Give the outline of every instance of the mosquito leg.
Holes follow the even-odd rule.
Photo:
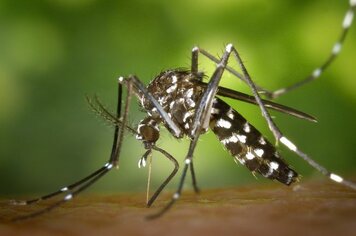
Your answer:
[[[322,73],[326,70],[339,54],[353,20],[354,14],[356,7],[356,0],[350,0],[350,6],[346,13],[342,23],[342,31],[337,41],[334,45],[329,56],[322,65],[314,70],[307,78],[292,85],[288,87],[280,89],[273,91],[268,90],[259,86],[256,83],[255,86],[258,92],[272,99],[280,96],[284,94],[316,79],[319,78]],[[199,48],[194,48],[212,61],[218,64],[220,60],[208,52],[203,49]],[[248,82],[241,73],[238,72],[231,67],[227,65],[226,70],[243,81],[247,83]]]
[[[89,187],[93,184],[104,175],[109,172],[110,169],[109,168],[105,168],[100,174],[96,176],[84,185],[79,188],[75,191],[66,195],[65,196],[62,200],[60,200],[41,210],[30,214],[14,218],[10,221],[19,221],[35,217],[41,215],[54,209],[65,203],[70,200],[75,196]]]
[[[177,161],[174,157],[164,150],[156,146],[153,146],[152,149],[153,149],[160,152],[171,161],[174,165],[174,169],[171,173],[166,179],[159,187],[155,192],[147,203],[147,207],[150,207],[154,202],[161,192],[165,187],[171,180],[176,174],[179,168],[179,165]]]
[[[200,193],[200,190],[197,184],[195,172],[193,164],[193,161],[191,161],[190,166],[191,173],[192,179],[192,183],[195,193]]]
[[[101,168],[84,178],[72,184],[62,188],[61,189],[46,195],[34,199],[28,200],[22,201],[24,200],[12,200],[11,199],[10,204],[15,205],[28,205],[32,204],[45,200],[52,198],[58,195],[62,194],[66,192],[70,192],[78,186],[79,186],[84,183],[96,176],[108,168],[110,169],[113,166],[108,163],[106,164]]]
[[[196,133],[196,137],[190,142],[190,144],[187,156],[186,155],[185,163],[181,177],[178,187],[176,191],[173,195],[171,199],[167,205],[158,212],[154,214],[148,216],[147,219],[154,219],[158,218],[166,213],[174,204],[180,198],[181,194],[184,184],[188,169],[191,166],[192,162],[193,154],[200,136],[200,129],[198,133]],[[200,105],[204,106],[204,103]]]
[[[212,61],[216,63],[217,66],[219,62],[220,64],[220,60],[207,51],[201,48],[197,48],[196,50],[197,50],[203,55]],[[247,83],[247,82],[243,75],[235,70],[235,69],[228,65],[226,65],[225,68],[227,71],[241,80]],[[271,92],[255,84],[259,92],[266,93],[271,93]]]
[[[126,95],[124,111],[121,121],[122,121],[121,126],[117,125],[115,127],[114,141],[110,158],[109,162],[114,164],[114,166],[118,166],[121,148],[123,138],[126,124],[127,124],[127,120],[129,111],[129,107],[131,100],[133,90],[133,86],[130,82],[127,86],[127,95]],[[117,117],[121,117],[121,105],[122,87],[119,81],[119,86],[117,110]]]
[[[198,74],[198,61],[199,49],[198,47],[194,47],[192,50],[191,68],[191,72],[195,75]]]
[[[180,197],[183,186],[183,184],[185,180],[186,172],[187,174],[188,165],[185,165],[183,171],[178,189],[174,194],[172,198],[169,203],[165,205],[165,207],[158,212],[154,214],[150,215],[145,218],[149,219],[154,219],[158,218],[168,211]]]
[[[43,196],[38,198],[25,201],[11,200],[10,203],[14,205],[27,205],[31,204],[36,203],[43,200],[49,199],[56,196],[66,192],[70,191],[91,179],[99,174],[103,171],[108,168],[111,169],[113,164],[109,161],[105,166],[99,169],[91,174],[80,180],[68,186],[64,187],[59,190]],[[118,97],[118,101],[117,114],[118,118],[120,116],[121,108],[122,91],[122,87],[120,86],[119,85]],[[114,143],[112,148],[114,150],[117,137],[118,129],[118,125],[116,125],[115,130],[114,139]]]
[[[356,184],[350,181],[346,180],[339,176],[327,170],[327,169],[316,162],[306,154],[297,148],[297,146],[293,143],[286,137],[282,133],[272,120],[271,116],[266,109],[257,91],[255,84],[253,83],[247,70],[243,63],[237,50],[232,46],[232,50],[233,54],[241,69],[247,81],[247,83],[251,90],[262,112],[263,117],[264,117],[268,124],[269,128],[273,133],[275,138],[296,154],[303,159],[310,165],[323,174],[332,180],[339,183],[349,187],[356,190]]]
[[[350,0],[350,5],[344,17],[342,24],[342,30],[338,39],[334,44],[332,48],[331,52],[325,61],[318,67],[308,76],[303,80],[284,88],[279,89],[272,92],[264,91],[266,96],[270,98],[275,98],[300,87],[320,77],[323,72],[327,69],[339,54],[341,50],[346,37],[350,27],[351,27],[356,7],[356,0]]]
[[[199,49],[198,47],[194,47],[192,50],[192,57],[191,62],[192,62],[191,66],[191,70],[192,74],[197,75],[198,79],[199,78],[198,71],[198,65]],[[192,182],[194,190],[197,193],[201,192],[200,191],[198,187],[195,173],[194,169],[193,162],[191,162],[190,167]]]
[[[119,153],[121,148],[122,140],[126,124],[128,114],[128,110],[132,91],[132,86],[133,85],[129,84],[125,103],[124,114],[122,117],[122,123],[115,126],[114,139],[111,153],[110,158],[108,163],[101,168],[79,181],[64,188],[60,190],[42,197],[42,199],[48,199],[57,195],[64,192],[70,191],[70,193],[66,194],[63,199],[58,201],[47,207],[41,210],[28,215],[18,217],[13,219],[13,221],[17,221],[31,218],[42,214],[56,208],[66,202],[70,200],[75,196],[89,187],[106,174],[112,169],[112,167],[117,165],[118,161]],[[117,113],[117,117],[121,117],[122,84],[119,84],[118,89],[118,98]],[[29,204],[27,200],[23,202],[17,202],[23,205]],[[38,201],[38,199],[34,199],[29,201],[30,203]]]

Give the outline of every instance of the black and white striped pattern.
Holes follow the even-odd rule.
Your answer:
[[[185,134],[191,138],[191,131],[196,108],[196,106],[200,100],[205,89],[205,88],[195,83],[200,78],[198,78],[188,70],[174,69],[176,70],[168,70],[161,73],[148,85],[147,89],[167,113],[169,117],[180,130],[180,135],[175,135],[171,128],[162,117],[160,117],[156,108],[144,95],[140,98],[142,107],[147,111],[148,117],[156,120],[157,124],[162,122],[169,131],[177,138],[183,138]]]
[[[269,141],[265,139],[257,129],[246,121],[240,114],[219,98],[215,98],[211,116],[210,127],[214,132],[220,141],[226,148],[234,158],[238,162],[247,167],[250,171],[258,173],[267,178],[277,180],[282,183],[289,185],[298,179],[298,174],[286,164],[274,147]]]
[[[289,185],[298,180],[298,174],[287,165],[280,156],[273,145],[266,140],[258,130],[246,121],[240,114],[219,98],[215,98],[212,107],[210,121],[210,127],[237,162],[241,163],[254,173],[258,173],[267,178],[276,180],[287,185]],[[200,101],[205,89],[197,83],[199,79],[189,71],[181,70],[167,70],[158,75],[149,85],[147,89],[154,96],[171,119],[179,128],[182,135],[175,138],[181,138],[185,136],[191,137],[195,113],[195,105]],[[138,130],[138,139],[144,141],[151,141],[147,138],[141,139],[148,136],[143,134],[144,128],[149,126],[148,121],[152,123],[153,119],[156,127],[160,123],[164,124],[169,131],[170,127],[165,122],[157,113],[157,109],[143,96],[140,99],[142,105],[147,112],[148,116],[140,122]],[[159,136],[159,128],[155,129]]]

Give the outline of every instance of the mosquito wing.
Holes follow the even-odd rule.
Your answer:
[[[280,112],[284,113],[303,119],[314,122],[318,122],[316,118],[310,115],[290,107],[286,106],[266,100],[262,99],[263,102],[266,108],[272,109]],[[217,94],[222,96],[231,98],[257,105],[257,103],[254,96],[239,92],[234,90],[219,86]],[[199,81],[198,82],[200,86],[206,87],[207,84],[203,82]]]

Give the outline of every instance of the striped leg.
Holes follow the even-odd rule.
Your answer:
[[[345,15],[342,24],[342,30],[340,35],[338,39],[333,46],[330,54],[324,62],[320,66],[313,70],[313,72],[303,80],[300,81],[295,84],[288,86],[289,87],[279,89],[274,91],[270,91],[255,84],[255,86],[258,92],[270,98],[275,98],[280,96],[288,92],[298,88],[305,84],[306,84],[320,77],[323,72],[327,69],[341,52],[342,46],[345,40],[349,30],[352,24],[355,11],[356,7],[356,0],[350,0],[349,2],[350,6]],[[208,52],[203,49],[195,47],[193,50],[199,50],[199,52],[208,58],[215,63],[219,63],[220,60]],[[240,79],[245,82],[249,83],[243,75],[230,66],[227,65],[226,68],[227,71]]]
[[[18,217],[11,219],[11,221],[19,221],[35,217],[41,215],[54,209],[65,203],[70,200],[71,200],[77,195],[89,187],[111,170],[113,166],[112,164],[109,164],[107,165],[97,171],[101,170],[98,174],[89,179],[86,183],[79,186],[73,191],[73,189],[70,189],[70,186],[60,189],[60,193],[69,191],[70,193],[66,194],[63,199],[60,200],[41,210],[34,212],[30,214]],[[21,205],[25,205],[29,202],[28,201],[24,201],[25,204],[20,204]],[[55,195],[50,196],[54,198]],[[44,199],[46,198],[42,198],[40,199]]]
[[[73,199],[77,195],[89,187],[106,174],[115,166],[117,166],[119,162],[119,155],[123,138],[124,133],[127,121],[128,111],[132,93],[132,84],[127,85],[127,94],[125,104],[124,113],[122,117],[121,116],[122,87],[119,83],[118,91],[117,117],[120,117],[121,123],[117,123],[115,126],[114,139],[111,153],[109,161],[105,165],[86,177],[70,185],[52,193],[46,195],[39,198],[34,199],[26,201],[18,201],[14,200],[9,203],[16,205],[27,205],[31,204],[36,203],[42,200],[46,200],[62,194],[66,195],[61,199],[43,209],[39,211],[34,212],[30,214],[14,218],[12,221],[18,221],[27,219],[35,217],[52,210],[58,207],[68,201]]]
[[[350,4],[349,8],[346,13],[343,20],[342,25],[342,30],[340,35],[338,39],[334,44],[332,48],[331,52],[327,58],[320,66],[313,70],[313,72],[303,80],[284,88],[279,89],[272,92],[270,91],[260,89],[259,91],[264,93],[267,97],[271,98],[275,98],[280,96],[288,92],[298,88],[320,77],[323,72],[327,69],[340,53],[344,42],[350,27],[351,27],[356,7],[356,0],[350,0],[349,4]]]

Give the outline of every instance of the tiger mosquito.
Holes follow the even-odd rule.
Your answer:
[[[177,189],[168,204],[155,214],[147,216],[151,219],[159,217],[169,210],[180,197],[188,170],[190,170],[195,192],[199,192],[193,164],[193,155],[200,136],[210,128],[233,157],[235,161],[245,166],[253,173],[257,173],[269,179],[278,181],[286,185],[290,185],[298,181],[300,177],[298,173],[289,166],[276,149],[261,133],[233,108],[217,96],[227,97],[258,105],[277,143],[281,143],[321,173],[336,182],[356,190],[356,183],[349,181],[338,175],[329,171],[302,151],[282,133],[273,121],[267,109],[271,109],[310,121],[317,121],[314,117],[295,109],[262,99],[260,94],[272,99],[284,94],[316,79],[325,71],[339,54],[352,22],[356,6],[356,0],[350,0],[350,4],[342,23],[342,31],[328,58],[306,78],[288,87],[273,91],[269,91],[255,84],[252,80],[237,50],[232,44],[228,44],[221,58],[217,58],[204,49],[197,47],[192,48],[192,60],[190,70],[177,69],[167,70],[159,74],[147,87],[135,76],[119,77],[118,82],[118,98],[116,114],[110,113],[102,104],[97,97],[87,99],[93,110],[115,125],[113,144],[110,157],[106,164],[81,180],[51,193],[38,198],[25,201],[12,199],[11,204],[16,205],[28,205],[52,198],[59,195],[65,196],[61,199],[39,211],[12,219],[16,221],[38,216],[55,208],[72,199],[89,187],[119,164],[120,153],[125,130],[131,133],[144,144],[145,152],[139,161],[139,167],[145,167],[148,156],[154,151],[159,152],[174,164],[174,168],[171,173],[153,194],[147,202],[148,207],[152,205],[164,188],[176,174],[179,168],[177,161],[171,154],[155,145],[160,135],[160,125],[164,126],[177,140],[187,136],[190,140],[190,145],[186,156],[180,181]],[[218,86],[225,70],[246,83],[252,92],[252,96],[233,90]],[[138,125],[137,129],[131,128],[127,123],[131,99],[134,94],[138,98],[147,115]],[[208,83],[203,82],[204,73],[198,70],[198,58],[200,54],[216,64],[216,68]],[[236,60],[242,72],[238,72],[227,64],[231,56]],[[122,110],[123,85],[127,91],[123,109]]]

